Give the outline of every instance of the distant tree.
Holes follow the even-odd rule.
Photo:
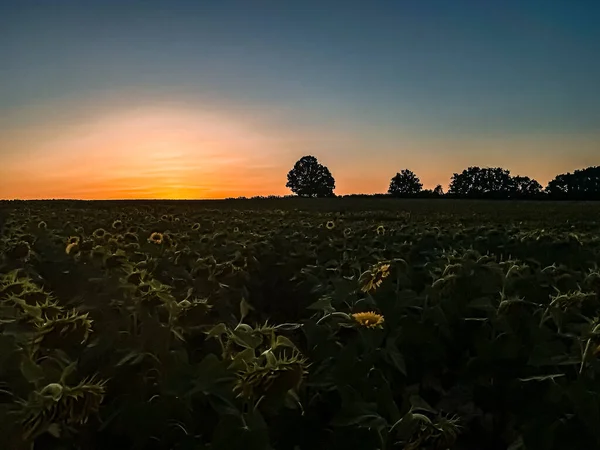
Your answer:
[[[549,182],[545,190],[551,197],[558,198],[581,199],[600,199],[600,166],[594,166],[581,170],[577,170],[573,173],[569,173],[557,175],[554,179]]]
[[[309,155],[299,159],[287,176],[288,181],[286,185],[292,192],[302,197],[330,197],[334,196],[333,190],[335,189],[335,181],[327,167],[319,163],[315,157]]]
[[[434,188],[433,193],[436,196],[443,196],[444,194],[443,188],[441,184],[440,186],[439,184]]]
[[[418,194],[422,189],[422,184],[417,176],[412,171],[405,169],[395,175],[391,180],[388,193],[393,196],[410,196]]]
[[[448,193],[455,196],[480,198],[485,197],[506,198],[511,196],[515,191],[514,179],[510,175],[510,171],[500,168],[482,168],[474,166],[466,169],[461,173],[454,173],[450,184]]]
[[[543,189],[542,185],[537,181],[526,176],[515,176],[513,178],[514,192],[517,197],[528,198],[535,197],[540,195]]]

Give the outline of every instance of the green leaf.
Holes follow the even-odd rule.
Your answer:
[[[396,369],[405,376],[407,375],[407,371],[405,361],[403,356],[400,352],[396,346],[394,336],[390,336],[386,341],[385,354]]]
[[[334,312],[335,310],[332,305],[331,302],[332,301],[331,297],[321,297],[315,302],[308,306],[307,309],[312,310],[318,310],[326,312]]]
[[[248,315],[250,311],[255,309],[244,299],[246,298],[242,298],[240,302],[240,312],[241,316],[240,321],[241,323],[247,315]]]
[[[225,324],[223,323],[219,323],[212,328],[207,332],[206,333],[209,338],[213,337],[217,337],[227,333],[227,328]]]
[[[262,344],[263,340],[263,336],[252,332],[245,331],[241,329],[237,329],[232,331],[230,335],[231,339],[237,344],[245,348],[250,348],[255,349]]]
[[[237,354],[233,359],[228,368],[234,370],[238,370],[243,369],[246,365],[246,363],[253,361],[256,357],[254,349],[247,348]]]
[[[28,382],[34,384],[43,379],[44,375],[42,368],[29,358],[24,356],[21,361],[20,368],[22,374]]]
[[[275,344],[272,349],[274,349],[281,346],[286,347],[293,348],[291,349],[296,349],[295,345],[291,340],[284,336],[280,335],[278,335]]]
[[[436,414],[437,412],[434,408],[429,405],[423,398],[418,395],[411,395],[409,399],[410,404],[411,402],[412,410],[415,411],[420,410]]]

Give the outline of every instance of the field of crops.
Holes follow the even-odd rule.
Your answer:
[[[351,449],[462,450],[571,450],[600,448],[600,260],[600,204],[441,200],[337,199],[204,202],[0,202],[0,449],[32,449],[346,450]]]

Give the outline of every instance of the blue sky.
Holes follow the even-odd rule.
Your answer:
[[[63,126],[86,117],[82,109],[107,111],[106,98],[126,98],[130,107],[151,102],[175,102],[186,107],[247,116],[261,121],[261,133],[330,133],[351,137],[357,145],[321,151],[331,166],[359,167],[370,143],[377,143],[382,160],[400,154],[412,162],[415,156],[403,154],[403,147],[419,148],[419,140],[436,140],[422,147],[429,160],[438,156],[443,164],[465,156],[457,142],[464,142],[469,155],[476,154],[474,142],[494,142],[490,164],[501,164],[497,142],[519,140],[521,147],[507,148],[505,165],[517,171],[529,169],[512,157],[529,151],[531,159],[545,156],[539,145],[527,147],[527,138],[562,143],[550,149],[554,159],[547,170],[571,170],[598,158],[600,117],[600,1],[510,0],[282,1],[117,1],[113,0],[45,1],[0,1],[0,80],[0,132],[23,130],[53,124]],[[485,165],[486,144],[472,163]],[[15,151],[0,140],[0,158]],[[402,170],[403,157],[393,161]],[[282,164],[303,154],[292,154]],[[307,148],[305,154],[319,150]],[[578,148],[582,138],[587,144]]]

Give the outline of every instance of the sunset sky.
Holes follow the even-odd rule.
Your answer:
[[[600,0],[209,0],[10,0],[0,0],[0,199],[65,198],[216,198],[290,193],[285,186],[287,172],[302,155],[315,155],[336,177],[336,194],[385,192],[394,173],[408,167],[420,177],[425,187],[447,186],[452,174],[472,165],[500,166],[545,184],[557,174],[600,163]]]

